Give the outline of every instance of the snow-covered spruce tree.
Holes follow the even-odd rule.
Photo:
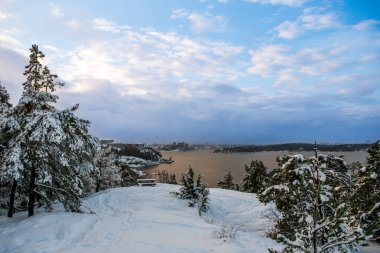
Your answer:
[[[256,160],[251,162],[250,166],[245,165],[245,171],[246,173],[243,178],[240,184],[240,190],[244,192],[259,193],[264,190],[264,189],[266,185],[267,169],[265,165],[264,165],[262,161],[261,161]]]
[[[9,100],[10,100],[10,98],[9,94],[4,86],[3,87],[0,81],[0,115],[2,115],[12,106]]]
[[[122,182],[121,177],[119,173],[119,168],[116,163],[117,157],[113,151],[111,146],[103,145],[98,151],[95,158],[95,165],[97,169],[94,174],[95,181],[96,183],[95,192],[99,192],[100,190],[104,190],[110,188],[121,186]]]
[[[367,235],[373,235],[375,240],[380,240],[380,144],[377,140],[368,150],[368,155],[366,161],[365,166],[359,170],[356,181],[355,190],[352,196],[350,208],[354,219],[353,223],[361,225]]]
[[[282,216],[276,226],[276,232],[278,241],[283,242],[286,246],[283,252],[306,252],[311,253],[344,252],[350,252],[364,236],[361,229],[350,227],[349,224],[347,205],[349,203],[343,203],[343,199],[336,196],[339,192],[334,189],[340,186],[332,186],[328,184],[343,185],[347,182],[340,182],[340,179],[344,178],[338,168],[328,166],[336,163],[328,160],[332,157],[322,155],[316,153],[316,156],[305,160],[302,155],[288,156],[283,157],[280,161],[281,168],[278,173],[274,175],[276,184],[271,186],[261,193],[260,199],[265,202],[274,201]]]
[[[5,87],[1,85],[0,81],[0,164],[2,163],[3,155],[8,142],[12,131],[9,127],[9,111],[12,106],[9,101],[10,97]],[[10,182],[4,181],[0,176],[0,208],[9,208],[8,217],[12,217],[13,213],[14,197],[15,190],[17,183],[16,181]],[[8,193],[13,191],[13,197]],[[8,207],[13,206],[10,208]]]
[[[233,181],[233,176],[231,175],[231,171],[230,171],[223,177],[225,178],[221,181],[218,181],[217,184],[219,187],[223,189],[236,190],[236,187]]]
[[[198,203],[198,210],[200,217],[203,212],[205,212],[208,210],[208,202],[209,190],[205,184],[201,183],[201,175],[199,174],[196,181],[194,181],[194,176],[195,174],[190,165],[187,173],[182,175],[182,179],[181,181],[182,185],[179,192],[174,192],[173,194],[178,197],[182,199],[188,199],[188,207],[194,207]]]
[[[51,93],[59,86],[63,86],[63,84],[55,81],[56,75],[50,74],[48,67],[43,67],[40,61],[44,56],[38,49],[38,45],[32,45],[29,63],[26,67],[24,74],[28,79],[23,85],[23,95],[11,113],[17,120],[19,127],[18,131],[13,135],[4,154],[4,160],[1,166],[2,177],[9,181],[15,180],[19,181],[18,188],[19,193],[26,191],[28,195],[28,216],[34,215],[34,207],[37,202],[49,209],[53,201],[61,202],[68,211],[80,212],[80,201],[79,197],[82,193],[83,184],[79,176],[80,164],[93,159],[99,141],[88,134],[89,122],[75,116],[74,111],[78,108],[78,104],[66,110],[59,110],[54,107],[58,97]]]

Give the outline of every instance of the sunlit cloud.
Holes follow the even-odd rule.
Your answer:
[[[310,0],[245,0],[243,1],[254,3],[266,4],[277,5],[284,5],[293,7],[297,7],[301,6],[305,3],[309,1]]]
[[[51,12],[52,15],[56,17],[63,17],[64,15],[64,13],[61,8],[54,3],[55,2],[50,2],[49,4]]]
[[[226,17],[219,15],[215,16],[207,12],[203,13],[198,12],[194,11],[189,13],[183,9],[175,9],[170,17],[173,19],[187,19],[190,23],[190,27],[194,34],[198,34],[206,32],[224,32],[228,23],[228,19]]]
[[[327,29],[338,28],[340,25],[337,15],[334,13],[319,13],[318,9],[310,8],[304,10],[302,15],[299,16],[296,21],[285,21],[276,27],[275,26],[275,30],[280,38],[287,39],[293,39],[308,31],[317,31]]]
[[[368,19],[370,20],[365,20],[360,22],[354,26],[355,29],[360,30],[366,30],[380,25],[380,20]]]

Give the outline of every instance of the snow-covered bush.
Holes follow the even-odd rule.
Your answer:
[[[193,170],[190,165],[187,173],[182,175],[182,179],[181,181],[182,185],[178,192],[173,192],[173,194],[179,198],[188,200],[188,207],[194,207],[197,203],[198,207],[198,212],[200,216],[204,212],[208,211],[208,201],[209,191],[205,184],[201,183],[201,175],[198,175],[197,179],[198,180],[194,181],[194,175],[195,175]]]

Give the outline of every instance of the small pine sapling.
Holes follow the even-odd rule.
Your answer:
[[[194,207],[198,203],[198,212],[200,216],[204,212],[208,211],[209,194],[209,190],[206,185],[201,182],[201,175],[198,175],[197,179],[198,180],[194,181],[194,176],[195,174],[193,169],[189,166],[187,173],[182,175],[182,186],[179,190],[179,192],[173,192],[172,194],[180,199],[184,199],[188,200],[188,207]]]
[[[235,183],[233,181],[233,176],[231,175],[231,171],[229,171],[224,177],[223,181],[218,181],[217,184],[220,188],[224,189],[235,190],[236,188]]]

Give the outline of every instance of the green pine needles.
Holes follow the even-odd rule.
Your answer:
[[[178,192],[174,192],[173,194],[180,199],[184,199],[188,200],[188,206],[191,207],[198,205],[198,212],[200,216],[209,209],[208,205],[209,201],[209,190],[206,185],[201,182],[201,175],[199,175],[195,181],[194,178],[195,174],[193,169],[189,166],[187,173],[182,175],[182,179],[181,181],[182,185]]]

